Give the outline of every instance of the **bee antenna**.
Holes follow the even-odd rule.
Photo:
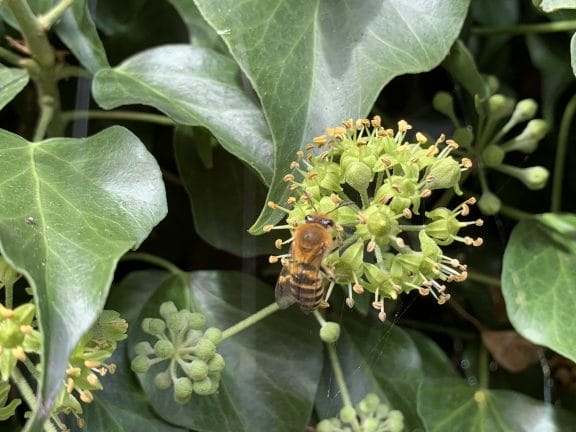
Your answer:
[[[305,192],[304,190],[303,195],[305,195],[307,199],[309,204],[310,204],[313,209],[315,213],[318,213],[318,211],[315,206],[311,196],[306,190]]]
[[[351,205],[355,205],[356,203],[352,201],[347,201],[345,202],[340,202],[338,205],[328,212],[329,213],[333,212],[342,207]]]

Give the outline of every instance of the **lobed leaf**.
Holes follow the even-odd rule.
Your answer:
[[[511,323],[522,336],[534,343],[549,347],[576,362],[576,326],[573,317],[576,306],[576,244],[576,219],[575,215],[546,214],[527,220],[521,221],[513,230],[504,255],[502,278],[502,289]]]
[[[44,339],[42,362],[43,366],[39,403],[35,425],[48,415],[54,398],[61,386],[69,355],[81,337],[92,325],[103,307],[117,261],[126,251],[139,245],[166,213],[165,192],[158,165],[137,137],[123,127],[113,127],[85,139],[56,138],[33,143],[6,131],[0,131],[0,252],[13,267],[26,276],[35,293],[40,326]]]
[[[20,92],[27,84],[29,80],[29,75],[24,69],[14,68],[10,68],[0,65],[0,109],[3,109],[13,98],[17,96]]]
[[[147,50],[130,58],[114,69],[103,69],[96,74],[93,83],[93,94],[98,104],[105,110],[128,104],[141,104],[153,106],[167,115],[178,123],[186,125],[201,125],[208,128],[226,150],[233,154],[255,170],[266,184],[270,183],[272,176],[272,146],[267,125],[259,106],[251,97],[240,81],[239,67],[229,58],[207,48],[195,48],[185,45],[168,45]]]

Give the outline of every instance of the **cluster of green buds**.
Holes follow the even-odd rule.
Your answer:
[[[287,207],[270,201],[269,207],[287,212],[287,225],[266,225],[263,230],[289,229],[293,234],[310,213],[326,214],[334,223],[333,235],[336,247],[322,260],[330,281],[326,296],[327,301],[335,284],[347,287],[347,305],[354,307],[353,293],[361,294],[367,290],[373,294],[372,306],[379,311],[379,319],[385,321],[384,302],[385,298],[396,299],[400,293],[416,290],[423,295],[431,294],[441,305],[449,299],[444,282],[464,281],[467,276],[466,266],[444,254],[441,247],[456,242],[477,246],[482,245],[482,239],[459,235],[460,229],[472,225],[482,226],[482,220],[462,221],[458,217],[468,215],[473,198],[468,199],[453,209],[439,207],[420,216],[417,223],[412,222],[420,212],[422,200],[431,196],[434,190],[451,188],[460,195],[459,183],[462,172],[472,167],[468,158],[457,160],[450,154],[458,148],[457,143],[442,136],[432,143],[421,133],[415,133],[415,142],[407,142],[406,136],[411,127],[406,121],[399,121],[397,131],[382,127],[378,116],[370,120],[345,121],[342,126],[327,129],[326,134],[318,137],[297,154],[298,160],[291,163],[292,172],[284,177],[292,194],[287,200]],[[289,254],[270,256],[270,263],[288,258]],[[277,240],[275,245],[279,248],[293,240],[293,236],[285,241]]]
[[[210,395],[216,393],[219,387],[220,380],[225,364],[223,357],[215,351],[222,338],[222,333],[220,329],[213,327],[205,328],[205,317],[199,313],[194,313],[186,309],[178,310],[175,304],[169,301],[161,304],[159,311],[161,318],[145,318],[142,322],[142,330],[157,339],[153,346],[147,341],[139,342],[135,347],[136,356],[131,363],[132,370],[137,373],[145,373],[154,365],[168,361],[167,367],[155,375],[154,382],[157,389],[166,390],[173,386],[173,393],[174,399],[177,403],[184,404],[190,400],[193,393],[200,395]]]
[[[489,187],[486,170],[491,169],[515,178],[522,182],[526,187],[532,190],[538,190],[544,188],[549,176],[548,170],[541,166],[535,166],[522,168],[504,163],[505,155],[510,152],[533,153],[537,148],[539,143],[549,130],[548,123],[542,119],[534,119],[538,106],[534,99],[525,99],[516,103],[512,98],[499,94],[493,94],[484,103],[476,97],[476,108],[478,116],[478,123],[473,131],[468,127],[462,125],[455,114],[453,97],[448,93],[439,91],[434,98],[434,108],[449,117],[456,127],[454,135],[461,145],[462,153],[474,160],[478,160],[478,174],[482,190],[482,194],[478,203],[479,208],[484,214],[491,215],[499,212],[501,205],[501,200]],[[520,132],[515,136],[510,136],[512,130],[525,123]]]
[[[404,418],[402,412],[395,410],[391,410],[387,404],[382,403],[376,394],[370,393],[361,401],[357,405],[355,410],[352,406],[345,406],[341,410],[338,418],[325,419],[319,422],[316,428],[316,432],[351,432],[355,430],[359,430],[363,432],[401,432],[404,428]]]
[[[80,415],[83,411],[81,403],[91,403],[94,399],[93,391],[104,389],[99,378],[116,372],[116,364],[106,362],[113,354],[119,341],[126,339],[128,326],[127,322],[120,317],[119,313],[113,310],[103,310],[97,321],[90,331],[85,334],[77,345],[70,357],[66,373],[65,385],[58,395],[54,409],[54,413],[72,414],[76,417],[78,425],[82,427],[84,423]]]

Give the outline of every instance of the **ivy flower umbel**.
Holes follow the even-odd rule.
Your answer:
[[[180,404],[186,404],[191,398],[192,394],[203,395],[215,394],[219,387],[221,374],[225,365],[223,357],[215,351],[222,338],[222,331],[214,327],[205,328],[205,317],[199,313],[194,313],[186,309],[178,310],[174,302],[163,302],[160,307],[159,311],[161,318],[145,318],[142,322],[143,331],[153,336],[157,339],[153,346],[147,341],[139,342],[135,348],[136,354],[131,363],[132,370],[137,373],[145,373],[154,365],[165,362],[169,363],[165,369],[156,373],[154,380],[155,386],[162,391],[173,387],[174,400]]]
[[[470,158],[454,159],[452,152],[458,148],[458,144],[442,135],[432,143],[421,133],[415,133],[415,142],[408,141],[406,137],[411,127],[406,121],[399,121],[397,131],[382,128],[379,116],[372,119],[348,120],[341,126],[326,129],[326,134],[313,139],[289,166],[293,171],[283,177],[288,184],[291,195],[285,204],[270,202],[269,206],[287,213],[286,224],[277,226],[264,226],[265,231],[276,229],[289,229],[293,235],[287,240],[275,240],[279,249],[292,242],[302,224],[314,222],[311,214],[325,215],[331,222],[324,227],[330,230],[333,241],[326,243],[334,246],[323,252],[319,275],[329,280],[324,305],[336,284],[344,286],[348,293],[347,304],[353,308],[354,296],[368,291],[373,294],[373,307],[379,311],[379,319],[385,320],[384,299],[394,299],[401,293],[416,289],[423,295],[431,294],[440,304],[449,299],[444,283],[465,280],[467,275],[466,266],[442,253],[441,247],[456,241],[477,247],[482,244],[482,239],[459,235],[459,230],[469,225],[483,225],[481,220],[465,222],[457,218],[469,215],[469,206],[476,202],[473,198],[466,200],[454,209],[438,208],[425,213],[424,224],[411,223],[415,215],[420,215],[421,201],[431,196],[434,190],[452,188],[456,194],[461,195],[459,184],[461,173],[471,167]],[[271,262],[282,261],[285,268],[282,278],[293,277],[293,283],[311,279],[309,267],[301,266],[302,275],[285,275],[299,268],[293,264],[295,256],[292,252],[270,257]]]

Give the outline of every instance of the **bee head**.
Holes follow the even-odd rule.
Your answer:
[[[310,214],[305,217],[306,224],[307,223],[315,223],[320,225],[325,228],[330,228],[334,226],[334,224],[333,220],[323,215],[315,214]]]

